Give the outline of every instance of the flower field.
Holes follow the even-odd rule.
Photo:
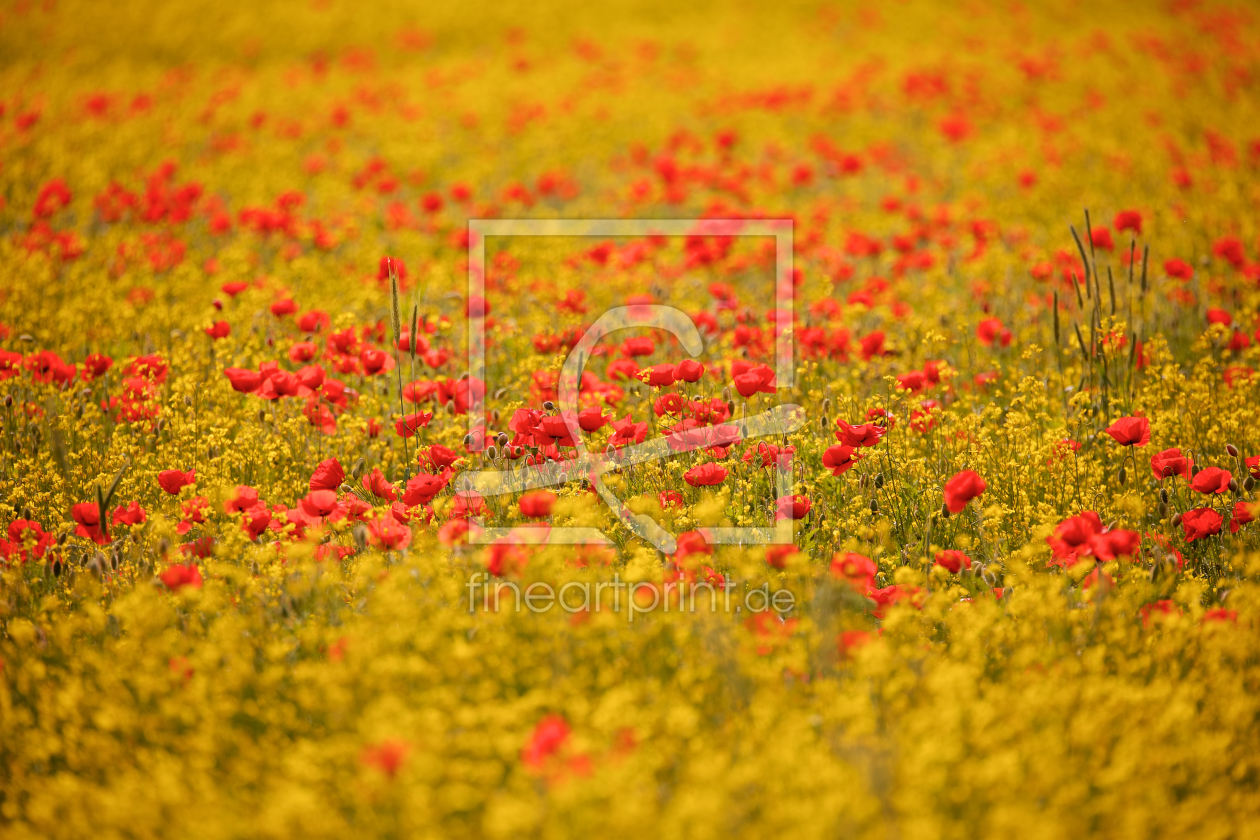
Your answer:
[[[1260,521],[1260,13],[1245,3],[798,2],[729,4],[559,0],[517,8],[317,0],[287,4],[88,2],[13,2],[0,11],[0,786],[0,836],[15,838],[544,836],[878,838],[1256,837],[1260,830]],[[551,233],[548,220],[635,220],[639,233]],[[606,312],[640,324],[600,336]]]

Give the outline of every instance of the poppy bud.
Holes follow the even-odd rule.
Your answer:
[[[64,531],[58,535],[57,540],[57,545],[64,545],[66,541],[70,535],[70,531]]]
[[[1229,456],[1234,458],[1238,457],[1239,451],[1233,444],[1226,444],[1226,451]]]
[[[500,388],[495,391],[494,398],[497,401],[501,399],[505,396],[507,392],[507,388]]]
[[[1165,517],[1168,512],[1168,508],[1167,504],[1161,501],[1158,506],[1158,510],[1161,517]]]
[[[486,449],[486,454],[489,459],[494,460],[497,456],[497,452],[496,447],[492,445]]]
[[[448,400],[445,407],[448,414],[455,415],[455,405],[453,400]]]
[[[552,401],[548,400],[543,403],[543,408],[547,411],[555,411],[555,406]]]
[[[1174,528],[1180,525],[1182,520],[1182,516],[1180,513],[1174,516],[1171,523]]]
[[[169,542],[164,536],[159,542],[157,547],[159,556],[165,556],[169,550]]]
[[[823,409],[824,413],[829,412],[831,405],[831,398],[825,398],[823,404]]]
[[[365,458],[360,457],[352,467],[351,474],[356,480],[363,476],[366,466]]]
[[[1243,487],[1245,491],[1250,492],[1254,488],[1256,483],[1254,477],[1249,476],[1244,480]]]
[[[1191,468],[1191,477],[1197,476],[1197,474],[1201,471],[1202,467],[1194,463]]]
[[[355,526],[352,532],[352,537],[356,546],[359,551],[365,550],[367,533],[366,528],[361,522]]]
[[[735,405],[733,400],[728,399],[726,403],[727,410],[728,414],[732,414],[733,416]]]
[[[463,445],[466,447],[471,446],[473,439],[473,434],[466,434],[463,439]]]
[[[266,413],[265,409],[259,409],[257,415],[260,423],[264,423],[266,420]]]
[[[13,398],[11,394],[6,394],[4,400],[4,404],[6,408],[11,408],[14,402]]]
[[[731,392],[729,387],[724,387],[722,394],[723,400],[730,404],[731,402]]]
[[[500,413],[498,409],[494,409],[491,414],[492,424],[497,425],[500,420]]]
[[[61,563],[59,559],[53,562],[52,566],[52,570],[54,577],[60,577],[61,573]]]
[[[870,509],[872,513],[877,513],[879,509],[878,503],[876,499],[872,497],[870,504]]]
[[[191,408],[193,403],[190,396],[186,395],[184,397],[184,402],[185,406]]]
[[[884,485],[884,480],[881,473],[875,476],[874,483],[876,488],[882,488]]]
[[[1231,479],[1228,486],[1230,491],[1236,494],[1239,492],[1239,487],[1237,482],[1235,479]]]
[[[820,426],[824,431],[828,430],[829,426],[828,419],[824,414],[820,419]]]
[[[1162,487],[1159,493],[1160,502],[1166,505],[1168,501],[1169,497],[1167,490]]]
[[[1125,467],[1121,467],[1117,475],[1118,481],[1121,486],[1125,485],[1127,480],[1127,473]]]
[[[496,440],[500,448],[506,447],[508,441],[508,437],[505,432],[500,432],[497,437]]]
[[[337,490],[341,493],[349,493],[353,492],[353,486],[348,483],[342,483]]]
[[[941,514],[940,514],[942,518],[947,518],[951,515],[947,504],[943,504],[941,510]]]

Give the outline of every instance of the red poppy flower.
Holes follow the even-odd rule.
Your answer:
[[[951,513],[959,513],[965,508],[969,501],[983,494],[987,487],[985,480],[973,471],[965,470],[956,474],[945,484],[944,491],[945,504]]]
[[[990,318],[981,321],[977,326],[976,331],[977,338],[983,345],[991,347],[996,342],[1003,347],[1009,346],[1012,340],[1012,335],[1008,329],[1004,327],[1001,321],[995,318]]]
[[[199,590],[204,582],[198,567],[194,562],[187,564],[172,564],[158,576],[162,582],[169,590],[176,591],[187,587]]]
[[[531,770],[541,770],[549,758],[558,752],[569,738],[571,730],[566,721],[558,715],[545,716],[536,726],[521,753],[522,765]]]
[[[319,489],[338,491],[345,477],[344,469],[336,458],[330,458],[321,462],[314,471],[308,483],[309,490],[321,490]]]
[[[160,472],[158,476],[158,483],[165,492],[172,495],[178,495],[183,487],[195,484],[196,480],[196,470],[183,471],[171,469]]]
[[[676,372],[677,379],[691,383],[697,382],[705,372],[705,366],[698,362],[689,359],[681,362],[677,365]]]
[[[609,442],[612,446],[621,447],[631,444],[641,443],[646,439],[647,429],[647,422],[634,423],[628,414],[624,419],[612,422],[613,432]]]
[[[204,331],[211,339],[216,340],[229,336],[231,331],[228,322],[224,321],[218,321],[210,326],[205,328]]]
[[[397,499],[397,492],[395,488],[386,478],[378,466],[362,478],[361,485],[367,492],[380,499],[392,502]]]
[[[964,568],[970,569],[972,564],[971,558],[963,552],[958,550],[945,550],[937,553],[934,559],[934,564],[942,567],[951,573],[957,574]]]
[[[686,482],[693,487],[708,486],[714,486],[722,483],[728,474],[726,469],[715,463],[706,463],[688,470],[684,475]]]
[[[126,505],[120,505],[111,513],[111,524],[117,526],[132,526],[143,524],[147,518],[146,513],[137,501],[132,501]]]
[[[822,458],[823,466],[832,471],[833,476],[839,476],[846,472],[861,458],[857,456],[857,450],[851,446],[843,445],[835,445],[828,448],[824,453]]]
[[[1190,482],[1190,486],[1194,491],[1205,494],[1219,494],[1227,491],[1232,480],[1231,472],[1215,467],[1208,467],[1199,471]]]
[[[395,422],[395,427],[396,433],[404,438],[412,438],[418,429],[426,427],[433,417],[433,412],[417,412],[403,417]]]
[[[263,383],[263,376],[260,372],[236,368],[228,368],[223,372],[229,380],[232,387],[237,392],[250,394],[255,393],[260,389]]]
[[[1164,264],[1164,269],[1166,274],[1170,277],[1182,280],[1191,280],[1194,274],[1194,269],[1190,264],[1180,259],[1173,258],[1168,260]]]
[[[1180,448],[1171,448],[1152,455],[1151,462],[1152,472],[1156,478],[1162,480],[1170,476],[1179,475],[1189,479],[1193,463],[1191,458],[1182,456]]]
[[[1218,534],[1222,528],[1223,520],[1220,514],[1211,508],[1199,508],[1187,512],[1182,515],[1182,525],[1186,541],[1191,542]]]
[[[382,515],[371,521],[367,527],[367,536],[369,544],[382,550],[400,550],[407,547],[410,543],[412,538],[412,531],[410,527],[401,523],[393,515]]]
[[[776,499],[776,521],[785,519],[796,520],[804,518],[808,513],[812,506],[811,502],[807,496],[801,495],[791,495]]]
[[[652,387],[665,387],[673,384],[676,380],[676,367],[672,364],[664,363],[640,370],[637,376],[640,380]]]
[[[1136,446],[1141,447],[1147,445],[1150,439],[1150,427],[1149,420],[1144,417],[1121,417],[1104,431],[1123,446]]]
[[[887,431],[884,427],[873,424],[851,425],[841,419],[837,418],[836,423],[839,429],[836,433],[837,439],[844,445],[855,448],[864,447],[872,447],[878,444]]]
[[[543,489],[529,491],[522,495],[518,503],[521,512],[525,517],[533,519],[544,518],[550,516],[552,508],[557,498],[556,493]]]
[[[847,630],[840,633],[837,638],[837,646],[840,657],[846,659],[850,657],[854,652],[875,640],[875,636],[870,631],[858,630]]]
[[[1259,505],[1240,500],[1235,503],[1229,528],[1231,533],[1237,533],[1240,528],[1244,525],[1254,521]]]
[[[403,503],[409,507],[428,504],[441,490],[445,488],[449,480],[449,473],[438,475],[420,474],[407,482],[403,497]]]
[[[852,552],[841,554],[837,553],[833,556],[830,566],[830,573],[850,583],[858,592],[865,593],[873,588],[878,569],[875,563],[868,557]]]
[[[748,398],[757,393],[765,393],[772,394],[776,393],[775,372],[768,365],[757,365],[734,377],[734,384],[742,397]]]
[[[1142,224],[1143,220],[1140,212],[1136,210],[1124,210],[1117,213],[1113,222],[1113,226],[1118,233],[1123,231],[1130,230],[1136,235],[1140,235],[1142,231]]]

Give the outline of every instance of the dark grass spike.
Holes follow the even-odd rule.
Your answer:
[[[1110,306],[1110,313],[1113,318],[1116,313],[1116,296],[1115,292],[1113,275],[1110,265],[1107,269],[1108,273]]]
[[[1089,239],[1091,263],[1096,259],[1092,233],[1092,227],[1090,215],[1088,208],[1084,208],[1084,212],[1086,224],[1087,235]],[[1094,268],[1096,274],[1096,265],[1090,266]]]
[[[1089,284],[1091,271],[1090,267],[1090,263],[1087,257],[1082,243],[1073,225],[1068,225],[1078,249],[1082,262],[1085,279],[1086,292],[1089,293]]]
[[[1090,362],[1090,357],[1081,333],[1078,324],[1074,324],[1073,326],[1083,358],[1087,364]]]
[[[1084,300],[1081,293],[1081,284],[1076,275],[1074,270],[1071,270],[1071,275],[1073,283],[1073,287],[1078,301],[1078,307],[1082,312],[1084,309]]]
[[[1147,272],[1149,251],[1149,245],[1144,245],[1141,279],[1141,291],[1144,297],[1148,288]]]
[[[1056,289],[1053,294],[1053,328],[1056,347],[1060,346],[1060,326],[1059,303],[1059,294]]]
[[[404,426],[406,423],[406,410],[403,398],[401,352],[398,345],[401,339],[401,318],[399,300],[398,278],[393,259],[389,258],[388,265],[391,293],[391,325],[393,331],[397,378],[399,389],[400,412]],[[404,459],[405,467],[404,471],[405,479],[410,480],[410,459],[407,438],[403,435]]]

